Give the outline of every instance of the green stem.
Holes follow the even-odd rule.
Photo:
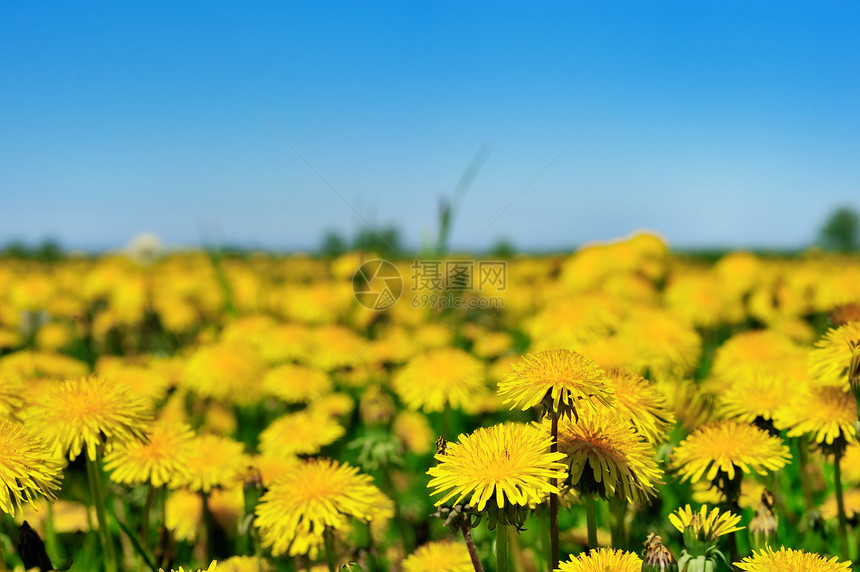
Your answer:
[[[87,454],[87,469],[92,500],[95,506],[98,524],[99,536],[102,547],[104,564],[106,572],[118,572],[116,558],[114,548],[108,527],[103,496],[100,481],[100,473],[97,460],[93,462]]]
[[[57,537],[54,525],[54,518],[53,503],[48,501],[47,508],[45,526],[45,532],[46,536],[45,540],[47,552],[58,560],[62,561],[62,555],[57,541]]]
[[[508,572],[508,529],[507,525],[497,521],[496,530],[496,540],[497,572]]]
[[[202,553],[204,562],[211,562],[213,549],[212,545],[214,534],[214,522],[209,505],[209,494],[200,490],[204,537],[202,544]]]
[[[588,542],[588,548],[591,550],[598,548],[597,539],[597,528],[595,506],[595,501],[593,495],[589,494],[585,494],[583,497],[585,503],[587,520]]]
[[[148,552],[150,548],[150,517],[156,490],[152,483],[148,483],[147,488],[148,486],[147,494],[143,511],[141,529],[141,546],[144,552]]]
[[[841,475],[841,454],[837,453],[834,457],[834,481],[836,494],[838,517],[838,534],[839,534],[842,558],[846,560],[848,559],[847,521],[844,507],[843,490]]]
[[[808,461],[806,443],[802,438],[796,438],[795,442],[798,452],[798,459],[801,484],[806,509],[807,517],[814,509],[814,503],[810,486],[808,480],[808,470],[807,472]]]
[[[7,568],[5,559],[5,555],[2,544],[2,540],[0,540],[0,572],[7,572]]]
[[[625,520],[627,506],[625,501],[617,497],[612,496],[609,501],[610,506],[614,513],[614,526],[612,529],[612,547],[616,549],[622,549],[626,546],[625,531],[625,527],[624,518]]]
[[[325,548],[326,558],[329,572],[336,572],[335,563],[335,557],[334,553],[332,533],[330,529],[326,527],[323,533]]]
[[[551,492],[549,501],[550,541],[551,570],[555,570],[559,566],[560,556],[559,533],[558,522],[558,510],[559,504],[558,493]],[[558,415],[556,411],[551,411],[551,435],[552,439],[550,449],[551,453],[556,453],[558,450]],[[554,477],[551,481],[551,485],[558,488],[558,479]]]

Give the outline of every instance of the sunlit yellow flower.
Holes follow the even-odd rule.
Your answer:
[[[100,377],[90,376],[57,383],[38,398],[28,410],[26,422],[36,433],[45,437],[58,454],[73,460],[86,448],[88,457],[92,460],[96,459],[99,446],[105,438],[108,451],[116,444],[124,444],[141,438],[150,416],[149,409],[144,401],[131,395],[125,386]]]
[[[860,342],[860,321],[852,321],[834,329],[829,330],[815,345],[815,349],[810,352],[808,358],[810,372],[820,383],[844,388],[848,388],[847,370],[852,354],[851,342]]]
[[[324,371],[297,364],[284,364],[268,371],[263,378],[262,382],[264,391],[268,394],[290,403],[306,403],[331,390],[332,385],[329,377]]]
[[[126,363],[119,359],[108,357],[103,357],[97,362],[95,370],[98,375],[123,384],[135,395],[153,402],[163,398],[169,388],[169,379],[156,369],[135,364]]]
[[[345,429],[332,417],[323,413],[312,410],[306,410],[300,412],[287,414],[277,419],[261,432],[259,438],[259,450],[268,454],[282,456],[311,455],[319,453],[323,447],[335,442],[345,434]]]
[[[622,306],[616,298],[603,294],[591,294],[574,297],[567,297],[550,303],[527,324],[527,330],[538,349],[550,349],[556,347],[572,347],[587,341],[606,336],[616,329],[621,320]]]
[[[22,396],[27,385],[23,379],[18,375],[0,370],[0,419],[6,419],[14,416],[23,403]]]
[[[71,342],[72,336],[69,326],[59,322],[52,322],[42,326],[38,331],[36,337],[36,344],[38,348],[48,351],[56,351],[66,346]]]
[[[96,511],[94,507],[78,502],[72,502],[60,499],[52,501],[50,506],[51,524],[54,532],[62,534],[77,532],[85,532],[98,527]],[[43,506],[35,505],[27,505],[15,519],[19,526],[26,520],[42,538],[45,534],[45,525],[48,518],[48,511]]]
[[[627,419],[637,431],[641,435],[651,444],[667,440],[669,433],[675,424],[675,416],[668,408],[665,399],[656,386],[635,372],[628,370],[612,370],[607,373],[616,397],[616,408],[617,414]]]
[[[234,556],[219,562],[217,566],[217,572],[273,572],[275,569],[271,562],[263,558],[251,556]]]
[[[582,412],[578,420],[567,419],[560,421],[558,435],[558,451],[565,454],[570,466],[570,482],[585,494],[598,494],[605,498],[616,496],[632,502],[644,501],[656,495],[656,485],[661,483],[662,471],[657,467],[655,447],[645,441],[625,419],[609,409]]]
[[[677,419],[687,430],[693,430],[707,423],[715,418],[714,411],[714,397],[701,386],[688,379],[667,379],[656,382],[656,386],[666,398],[668,404],[674,412]]]
[[[754,511],[761,503],[762,494],[767,490],[764,485],[753,479],[745,479],[741,480],[740,494],[737,501],[738,505],[741,509],[750,509]],[[701,504],[718,504],[724,500],[724,495],[715,484],[705,480],[692,483],[692,500]]]
[[[222,342],[217,344],[200,348],[188,359],[184,380],[188,387],[203,397],[208,397],[239,405],[247,405],[253,403],[259,398],[263,371],[263,363],[256,350],[247,344]]]
[[[295,469],[300,462],[299,457],[279,456],[267,454],[254,455],[249,461],[250,470],[254,470],[258,471],[264,487],[269,487],[271,483],[286,476]]]
[[[5,371],[22,378],[35,378],[40,377],[52,379],[64,379],[85,376],[89,370],[87,364],[65,355],[51,352],[35,351],[24,351],[15,352],[0,358],[0,371]]]
[[[783,547],[776,551],[771,548],[763,549],[757,552],[753,550],[753,555],[745,558],[741,561],[733,564],[737,567],[748,572],[828,572],[847,571],[851,570],[851,561],[839,562],[837,557],[827,558],[814,553],[810,553],[799,550],[787,549]]]
[[[855,519],[860,513],[860,489],[855,488],[845,489],[843,496],[843,502],[846,518],[849,520]],[[837,501],[836,495],[832,494],[819,508],[819,513],[823,521],[836,521],[838,516]]]
[[[426,416],[419,412],[403,411],[396,416],[393,423],[393,431],[404,444],[406,449],[416,454],[422,455],[429,452],[432,447],[434,439],[434,434],[432,429]]]
[[[630,318],[623,323],[618,332],[618,337],[630,344],[635,350],[635,363],[633,368],[639,371],[650,370],[652,379],[670,376],[684,376],[690,374],[698,362],[701,351],[701,338],[693,327],[667,311],[650,308],[641,308],[631,313]]]
[[[402,572],[471,572],[473,567],[469,553],[463,542],[448,540],[427,542],[402,562]]]
[[[165,526],[172,532],[175,539],[183,541],[193,542],[197,539],[203,525],[203,498],[200,493],[184,489],[180,489],[170,492],[165,504]],[[214,520],[225,530],[234,530],[239,518],[244,511],[244,501],[243,490],[241,486],[234,486],[226,489],[213,489],[207,496],[208,506]]]
[[[44,443],[38,440],[22,425],[8,421],[0,421],[0,509],[9,514],[13,514],[26,503],[33,503],[40,497],[55,498],[62,477],[61,466],[58,460],[52,456]]]
[[[737,333],[716,349],[712,370],[713,375],[729,379],[741,377],[746,378],[755,377],[781,371],[787,360],[798,360],[803,363],[805,356],[787,336],[771,330],[760,330]]]
[[[261,341],[260,352],[263,358],[270,363],[276,363],[305,357],[308,353],[310,344],[310,328],[302,324],[284,323],[273,327],[268,333],[265,339]]]
[[[355,404],[354,400],[348,394],[339,392],[332,392],[319,397],[308,405],[308,411],[316,413],[322,413],[332,417],[337,417],[346,415],[353,411]]]
[[[563,480],[566,476],[565,464],[560,462],[565,457],[564,453],[550,453],[549,449],[552,439],[549,433],[533,426],[509,423],[480,429],[469,435],[461,435],[456,443],[449,443],[446,452],[435,457],[439,464],[426,471],[432,478],[428,485],[433,491],[432,496],[446,493],[434,504],[438,506],[452,499],[454,505],[469,496],[467,503],[482,511],[491,497],[495,502],[495,506],[502,509],[506,504],[525,506],[531,503],[540,503],[545,494],[559,491],[549,482],[554,478]]]
[[[597,548],[560,563],[557,572],[639,572],[642,568],[642,560],[637,554],[620,550],[615,550],[604,548]]]
[[[571,350],[546,350],[533,354],[526,355],[520,363],[512,365],[516,372],[498,384],[498,393],[512,408],[517,407],[526,410],[547,400],[547,407],[551,399],[552,410],[563,415],[569,415],[581,408],[594,408],[599,405],[608,406],[614,405],[614,397],[613,390],[603,370],[585,356]]]
[[[328,371],[351,366],[367,361],[370,356],[367,352],[371,345],[369,341],[346,327],[338,325],[332,326],[323,326],[313,330],[310,339],[310,347],[308,355],[311,364],[323,370]]]
[[[779,429],[788,429],[788,436],[793,437],[809,434],[811,439],[818,443],[832,444],[837,437],[844,436],[846,440],[851,441],[855,438],[855,423],[857,419],[857,403],[852,394],[836,386],[821,386],[817,387],[807,387],[788,404],[777,410],[774,417],[774,423]]]
[[[468,402],[483,385],[484,366],[481,362],[469,354],[457,348],[446,348],[427,352],[413,358],[394,376],[393,385],[395,390],[402,401],[413,410],[421,409],[426,412],[441,411],[446,407],[461,408]]]
[[[189,471],[185,474],[176,474],[170,484],[174,487],[183,487],[195,491],[208,492],[216,487],[228,487],[241,482],[248,464],[243,445],[229,438],[204,433],[193,438],[189,447],[187,464]]]
[[[132,485],[150,483],[155,487],[159,487],[173,480],[187,477],[191,441],[193,433],[188,425],[161,420],[152,425],[146,432],[146,441],[132,441],[114,448],[105,458],[105,470],[112,471],[111,479],[117,482]]]
[[[752,422],[757,418],[772,420],[776,411],[790,403],[797,393],[803,390],[803,384],[783,376],[769,375],[765,374],[755,377],[743,378],[735,381],[718,395],[718,410],[723,416],[737,418],[743,421]]]
[[[719,508],[713,507],[709,512],[707,505],[702,505],[699,511],[693,511],[689,504],[684,507],[678,509],[669,515],[669,521],[679,532],[683,533],[687,527],[692,527],[696,537],[701,538],[706,542],[711,543],[721,536],[743,529],[739,524],[741,516],[727,511],[721,513]]]
[[[769,435],[767,432],[747,423],[731,420],[713,422],[700,427],[679,444],[673,451],[671,467],[680,471],[682,481],[688,480],[695,482],[703,478],[713,481],[720,471],[726,473],[729,479],[734,479],[736,468],[746,473],[754,472],[761,475],[780,469],[791,459],[788,449],[779,437]]]
[[[255,525],[259,528],[262,543],[276,556],[288,553],[292,556],[309,553],[314,558],[322,543],[323,533],[326,528],[341,530],[347,528],[353,518],[367,522],[374,518],[376,510],[374,504],[382,493],[373,485],[371,477],[359,473],[357,468],[328,459],[312,459],[302,463],[289,475],[273,483],[257,504]]]
[[[212,561],[209,567],[205,571],[201,569],[194,570],[190,569],[187,572],[216,572],[217,563],[216,561]],[[180,566],[178,570],[171,569],[171,572],[186,572],[182,566]],[[159,572],[165,572],[164,569],[159,569]],[[220,572],[220,568],[217,569]]]

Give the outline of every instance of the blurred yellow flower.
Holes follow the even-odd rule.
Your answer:
[[[343,426],[330,416],[314,410],[306,410],[295,413],[287,414],[277,419],[261,432],[259,438],[259,451],[271,455],[283,456],[310,455],[319,453],[323,447],[332,444],[343,436],[346,432]]]
[[[441,411],[447,407],[463,408],[484,385],[484,366],[479,360],[462,350],[455,348],[445,348],[428,352],[412,358],[394,377],[393,386],[399,397],[410,409],[428,412]]]
[[[469,553],[464,543],[450,540],[430,541],[416,549],[414,553],[407,557],[401,564],[403,572],[472,572],[473,567]]]

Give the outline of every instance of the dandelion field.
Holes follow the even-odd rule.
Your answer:
[[[356,273],[377,255],[356,251],[334,258],[259,253],[239,256],[194,251],[138,260],[125,254],[64,258],[50,262],[0,258],[0,570],[158,571],[509,570],[848,570],[860,557],[860,446],[855,439],[860,395],[860,258],[812,250],[790,258],[731,251],[713,261],[673,252],[657,235],[643,233],[556,256],[448,257],[471,270],[428,277],[426,260],[391,260],[389,275]],[[482,276],[481,263],[504,272]]]

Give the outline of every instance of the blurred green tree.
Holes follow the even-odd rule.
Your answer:
[[[860,228],[860,217],[854,209],[845,205],[836,209],[830,216],[820,230],[820,244],[825,248],[842,251],[848,251],[855,250],[858,245],[858,228]]]

